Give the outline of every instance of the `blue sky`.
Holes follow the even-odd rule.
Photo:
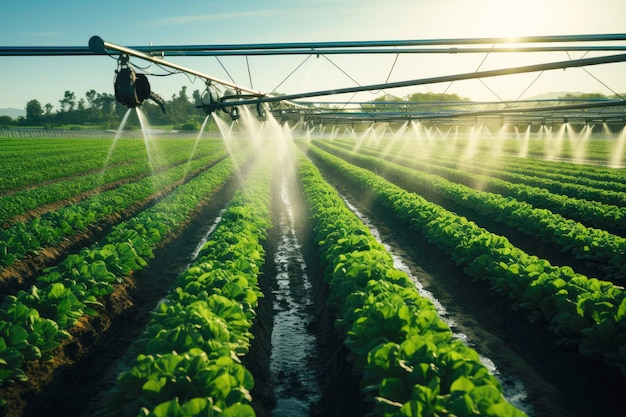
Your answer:
[[[626,2],[619,0],[382,0],[307,0],[159,1],[100,1],[0,0],[0,46],[86,46],[90,37],[97,35],[110,42],[122,45],[221,44],[236,43],[449,38],[495,36],[561,35],[626,32]],[[355,85],[353,79],[362,84],[411,79],[488,69],[554,60],[566,60],[569,56],[561,54],[528,57],[485,55],[401,56],[393,67],[394,55],[370,57],[344,56],[309,60],[279,88],[283,94]],[[112,93],[115,61],[103,56],[84,57],[0,57],[0,107],[24,108],[27,101],[34,98],[57,108],[65,90],[73,91],[79,99],[90,89]],[[477,80],[386,91],[401,96],[416,91],[448,92],[478,100],[514,99],[524,92],[524,97],[546,91],[626,92],[625,64],[613,64],[589,68],[594,77],[577,68],[543,74],[534,82],[536,74],[486,80],[487,87]],[[271,92],[305,57],[249,57],[253,89]],[[150,78],[153,90],[168,98],[186,84],[190,90],[204,90],[204,82],[182,75]],[[170,59],[180,64],[223,79],[230,78],[214,57]],[[237,83],[250,88],[245,57],[222,58],[222,63]],[[381,92],[360,94],[359,99],[370,100]]]

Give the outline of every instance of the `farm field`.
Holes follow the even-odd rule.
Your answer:
[[[0,394],[3,416],[188,416],[352,415],[403,416],[612,416],[625,414],[626,360],[626,171],[614,154],[618,135],[559,142],[555,136],[501,139],[491,136],[434,138],[416,130],[395,134],[314,135],[292,131],[271,121],[248,123],[226,139],[201,136],[195,139],[0,139]]]

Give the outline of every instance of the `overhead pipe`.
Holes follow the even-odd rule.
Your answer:
[[[512,38],[497,37],[479,38],[428,39],[408,40],[391,40],[357,41],[306,42],[239,44],[199,45],[181,45],[157,46],[142,48],[134,48],[149,52],[159,52],[163,50],[210,51],[229,50],[263,50],[286,49],[327,49],[344,48],[391,47],[395,48],[413,46],[492,44],[531,43],[554,43],[614,41],[626,41],[626,33],[614,34],[565,35],[549,36],[532,36]]]
[[[492,77],[550,70],[588,66],[611,63],[626,62],[626,54],[619,54],[600,57],[578,59],[540,64],[474,72],[443,76],[377,84],[373,84],[327,90],[322,90],[310,92],[286,95],[274,97],[263,97],[256,100],[248,100],[240,101],[240,104],[254,104],[258,102],[276,102],[284,100],[290,101],[299,99],[352,93],[430,84]]]
[[[456,45],[547,43],[604,42],[626,41],[626,33],[610,34],[565,35],[549,36],[531,36],[515,38],[467,38],[400,40],[353,41],[321,42],[269,43],[202,45],[132,46],[128,48],[148,54],[166,54],[170,56],[212,56],[235,55],[275,55],[310,54],[315,53],[324,54],[423,53],[445,53],[529,52],[572,51],[611,51],[624,50],[623,46],[615,45],[593,46],[570,46],[566,45],[543,47],[505,47],[483,48],[463,48],[453,47],[432,49],[433,46]],[[95,53],[91,48],[74,46],[59,47],[55,46],[0,46],[0,56],[24,56],[89,55]],[[408,49],[415,46],[428,47]],[[107,52],[100,50],[100,55]]]
[[[287,102],[302,107],[291,100],[323,96],[411,86],[498,76],[586,66],[626,61],[626,54],[589,58],[585,58],[501,69],[474,72],[389,83],[368,85],[279,96],[269,96],[259,91],[252,90],[224,80],[164,60],[133,49],[106,42],[97,36],[93,36],[89,42],[90,50],[94,53],[106,53],[107,49],[114,50],[174,69],[235,89],[238,96],[243,92],[248,93],[248,97],[242,100],[237,100],[237,105],[246,105],[251,104],[259,106],[260,103],[269,102]],[[211,105],[213,109],[231,107],[233,103],[222,100]],[[595,107],[588,104],[584,107]]]
[[[179,56],[189,57],[238,56],[274,56],[297,55],[355,55],[414,54],[457,54],[488,53],[532,53],[555,52],[613,52],[626,51],[626,46],[616,45],[590,46],[581,46],[564,45],[560,46],[523,47],[495,47],[461,48],[457,47],[443,48],[406,48],[398,49],[394,48],[340,49],[260,49],[208,50],[190,50],[180,47],[173,49],[166,47],[130,47],[136,51],[170,57]],[[93,51],[87,47],[24,47],[0,46],[0,56],[77,56],[94,55]],[[118,51],[110,51],[110,55],[122,54]]]

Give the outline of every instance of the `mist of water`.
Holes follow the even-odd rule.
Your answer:
[[[519,157],[524,158],[528,156],[530,141],[531,126],[529,123],[523,137],[520,140],[520,144],[518,154]]]
[[[194,156],[198,146],[198,144],[203,134],[210,117],[211,116],[207,115],[204,120],[202,124],[199,132],[195,140],[188,160],[185,166],[184,176],[186,177],[188,173],[190,166],[192,160]]]
[[[566,131],[569,125],[568,123],[563,123],[555,135],[554,136],[551,129],[546,129],[546,135],[544,156],[546,160],[555,160],[561,156],[562,154]]]
[[[570,142],[572,149],[572,157],[575,162],[582,163],[586,162],[587,148],[588,144],[593,128],[593,126],[586,124],[578,135],[570,128],[569,133]]]
[[[131,112],[130,107],[125,113],[122,119],[119,127],[113,139],[112,143],[110,147],[103,165],[98,183],[103,184],[105,172],[110,161],[118,141],[121,136],[126,125],[128,119]]]
[[[157,145],[156,139],[151,132],[151,128],[148,121],[140,107],[135,107],[136,113],[139,121],[144,142],[149,166],[151,171],[155,189],[161,188],[154,174],[157,166],[161,165],[162,158]]]
[[[610,162],[610,167],[619,168],[623,167],[624,157],[624,151],[626,143],[626,125],[621,131],[618,137],[612,150],[612,154]]]

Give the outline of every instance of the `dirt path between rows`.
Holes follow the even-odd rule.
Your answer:
[[[179,233],[163,242],[154,252],[155,258],[150,261],[150,267],[128,277],[111,295],[104,297],[104,306],[99,315],[88,320],[81,319],[70,331],[72,339],[57,350],[52,360],[40,363],[34,362],[30,363],[27,370],[29,378],[27,384],[15,383],[0,393],[9,403],[10,416],[36,417],[47,416],[98,416],[102,413],[101,394],[112,388],[120,368],[124,363],[129,347],[146,325],[150,317],[150,313],[171,288],[179,274],[191,260],[190,256],[226,202],[230,201],[238,184],[234,177],[204,205],[196,210],[188,223],[182,226]]]
[[[391,214],[371,203],[371,197],[351,194],[349,187],[330,180],[378,230],[384,242],[389,245],[392,253],[400,257],[422,284],[445,308],[462,333],[466,335],[473,348],[493,361],[500,373],[506,374],[506,380],[520,380],[528,394],[524,401],[530,408],[526,413],[535,417],[613,417],[626,414],[626,402],[622,394],[626,391],[626,381],[615,368],[610,368],[582,356],[574,349],[557,346],[555,337],[547,331],[547,323],[530,324],[522,313],[512,311],[509,300],[492,294],[486,283],[473,281],[445,254],[430,245],[418,234],[410,231],[408,226],[394,221]]]

